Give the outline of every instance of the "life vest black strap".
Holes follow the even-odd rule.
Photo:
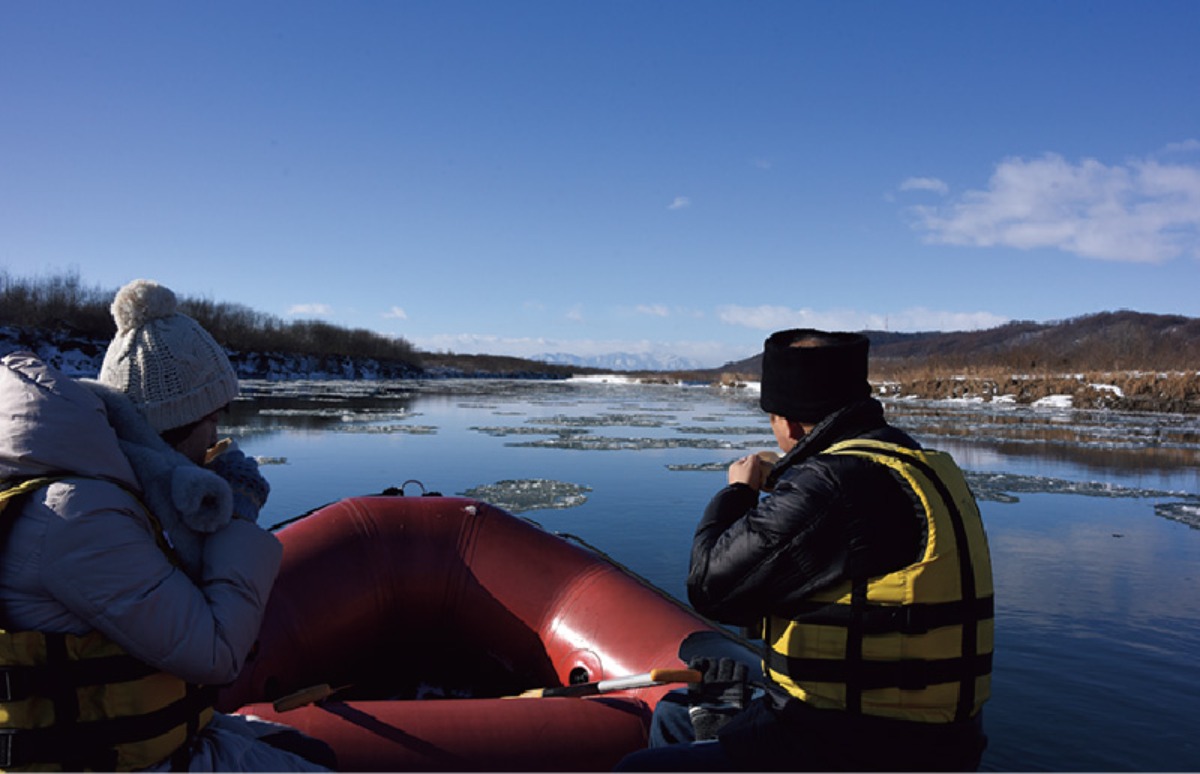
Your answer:
[[[0,545],[7,541],[7,533],[11,528],[17,509],[8,509],[7,506],[37,489],[65,479],[85,479],[103,481],[121,488],[138,502],[151,525],[156,543],[175,567],[182,567],[182,562],[177,552],[171,544],[159,519],[145,504],[140,493],[124,482],[101,476],[92,476],[67,472],[52,472],[40,476],[24,477],[0,480],[0,512],[6,512],[0,524]]]
[[[63,654],[51,664],[41,665],[0,665],[0,702],[19,701],[33,696],[48,695],[63,687],[75,688],[85,686],[132,681],[146,677],[157,672],[155,668],[128,655],[117,655],[71,661]],[[47,649],[51,648],[51,642],[59,638],[47,634]]]
[[[964,516],[948,487],[935,470],[912,450],[895,445],[883,448],[867,444],[860,445],[848,444],[837,451],[854,452],[887,456],[914,467],[928,479],[947,508],[956,545],[959,562],[959,576],[961,593],[964,600],[975,600],[977,592],[969,542],[967,537]],[[969,670],[961,675],[956,720],[962,721],[968,718],[974,710],[975,698],[975,676]],[[977,648],[978,634],[977,627],[966,621],[962,627],[961,651],[964,655],[974,654]]]
[[[863,666],[863,627],[858,624],[867,606],[867,581],[861,580],[854,583],[851,594],[851,601],[849,607],[850,620],[854,622],[847,628],[844,655],[845,670],[846,710],[852,714],[861,714],[865,676]]]
[[[882,605],[868,604],[860,613],[852,613],[851,606],[832,603],[807,601],[797,605],[791,619],[801,624],[849,627],[853,617],[866,635],[875,635],[895,633],[919,635],[941,627],[960,625],[972,625],[980,621],[994,618],[994,597],[990,595],[972,600],[958,600],[940,603],[918,603],[899,605]]]
[[[75,687],[63,681],[55,681],[48,686],[47,694],[53,703],[56,723],[67,725],[76,723],[80,712],[78,697]],[[111,761],[115,768],[115,756],[102,755],[100,750],[87,750],[74,745],[63,748],[59,754],[64,768],[80,770],[87,768],[97,769]],[[47,666],[53,670],[64,668],[70,663],[66,641],[66,635],[62,633],[49,633],[44,636]]]
[[[116,762],[116,746],[156,738],[175,727],[196,723],[201,713],[211,707],[215,698],[216,689],[196,687],[188,691],[184,697],[161,709],[145,715],[114,718],[31,729],[0,728],[0,769],[38,764],[86,761],[88,768],[113,770]]]
[[[817,659],[789,657],[773,651],[769,654],[768,667],[773,671],[785,674],[794,681],[847,684],[853,669],[855,682],[862,691],[895,688],[903,690],[921,690],[933,685],[957,683],[963,680],[965,674],[974,677],[990,674],[992,666],[992,653],[935,660],[912,659],[897,661],[882,661],[860,660],[852,665],[841,659]]]

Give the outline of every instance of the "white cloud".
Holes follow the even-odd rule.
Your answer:
[[[691,201],[689,197],[683,196],[676,196],[668,207],[669,210],[679,210],[687,208],[691,206]]]
[[[640,314],[659,317],[668,317],[670,313],[667,306],[660,304],[644,304],[635,306],[635,311]]]
[[[577,304],[573,306],[565,313],[565,318],[573,322],[583,322],[584,320],[583,305]]]
[[[772,331],[791,328],[814,328],[826,330],[857,331],[861,330],[918,331],[953,331],[986,329],[1005,324],[1009,319],[987,312],[959,312],[931,310],[920,307],[912,308],[895,313],[871,313],[852,310],[835,310],[819,311],[772,305],[748,306],[729,305],[718,308],[718,318],[725,323],[763,331]]]
[[[396,306],[392,306],[389,311],[384,313],[382,316],[386,319],[392,319],[407,320],[408,318],[407,314],[403,308]]]
[[[986,190],[973,190],[943,206],[913,208],[918,220],[916,227],[927,232],[927,242],[978,247],[1053,248],[1084,257],[1127,262],[1161,263],[1182,255],[1200,257],[1200,165],[1165,164],[1149,159],[1110,166],[1089,158],[1074,165],[1055,153],[1034,159],[1009,158],[997,165]]]
[[[910,191],[915,190],[930,191],[944,195],[948,193],[949,189],[948,185],[943,181],[937,178],[921,177],[914,177],[904,180],[898,188],[902,191]]]
[[[290,307],[287,314],[291,316],[322,317],[328,317],[333,315],[333,310],[330,305],[322,303],[308,303],[306,304],[297,304]]]
[[[1188,153],[1200,151],[1200,140],[1194,139],[1188,139],[1183,141],[1169,144],[1165,146],[1164,153]]]

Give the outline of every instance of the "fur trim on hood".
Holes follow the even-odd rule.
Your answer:
[[[93,380],[81,379],[79,383],[84,384],[105,403],[109,423],[116,432],[120,447],[129,461],[139,482],[145,504],[161,522],[168,541],[177,551],[188,575],[198,579],[203,555],[204,536],[227,526],[232,516],[232,492],[228,483],[218,475],[197,465],[163,441],[129,399],[122,393]]]

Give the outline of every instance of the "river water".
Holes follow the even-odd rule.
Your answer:
[[[1197,723],[1200,707],[1200,418],[898,400],[885,403],[893,422],[914,434],[925,446],[951,451],[964,469],[980,503],[993,556],[997,615],[993,695],[984,712],[990,740],[983,770],[1134,771],[1200,771]],[[273,490],[263,520],[271,525],[340,498],[403,485],[408,495],[428,491],[480,497],[538,522],[548,529],[577,536],[682,600],[692,530],[709,497],[725,483],[724,466],[751,450],[773,448],[774,440],[752,393],[708,388],[585,382],[465,380],[420,382],[286,383],[247,382],[224,429],[261,460]]]

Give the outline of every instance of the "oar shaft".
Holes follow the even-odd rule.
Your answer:
[[[689,669],[656,669],[645,673],[574,685],[549,687],[525,692],[522,697],[579,697],[624,690],[630,690],[655,686],[667,683],[684,682],[699,682],[702,676],[698,671]]]

